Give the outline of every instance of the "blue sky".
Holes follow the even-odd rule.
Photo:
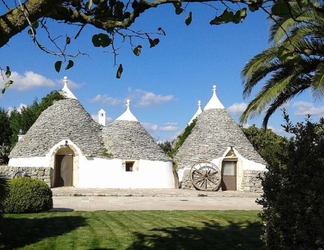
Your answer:
[[[128,42],[118,44],[117,64],[122,63],[124,70],[121,80],[115,78],[117,67],[115,67],[111,49],[93,48],[91,41],[92,34],[102,32],[86,27],[77,40],[73,40],[68,51],[71,55],[80,51],[89,55],[76,57],[74,68],[58,73],[54,70],[54,64],[59,58],[41,52],[33,43],[25,31],[10,40],[9,44],[0,49],[0,68],[10,65],[14,83],[4,95],[0,95],[0,107],[7,109],[18,108],[22,105],[30,105],[35,98],[40,99],[53,90],[61,90],[63,77],[67,76],[69,80],[69,87],[85,108],[91,115],[96,116],[101,107],[105,110],[108,122],[115,119],[125,111],[126,98],[131,100],[131,111],[157,141],[171,140],[183,130],[197,109],[197,101],[201,100],[203,108],[212,96],[212,86],[217,84],[217,95],[224,106],[236,121],[256,92],[252,93],[251,98],[243,101],[242,92],[243,88],[240,73],[245,64],[255,55],[268,47],[268,31],[269,23],[262,12],[248,14],[247,18],[241,25],[230,24],[212,27],[209,22],[215,15],[215,10],[203,5],[189,5],[187,11],[193,11],[193,20],[190,26],[186,26],[184,21],[187,14],[175,15],[173,6],[164,6],[149,11],[139,18],[132,29],[147,31],[155,31],[161,26],[167,35],[161,36],[159,45],[150,49],[147,41],[134,41],[134,45],[143,44],[142,53],[138,58],[133,54]],[[302,121],[306,114],[312,114],[314,122],[324,115],[324,107],[321,101],[314,102],[308,91],[285,105],[293,121]],[[63,24],[54,24],[47,22],[53,35],[63,34],[72,35],[73,28]],[[282,115],[279,110],[269,121],[269,125],[276,133],[281,133]],[[261,116],[248,121],[249,125],[255,124],[259,127],[262,121]],[[44,44],[48,44],[44,35],[39,38]],[[0,88],[5,83],[0,79]]]

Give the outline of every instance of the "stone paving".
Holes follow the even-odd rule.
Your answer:
[[[68,187],[62,188],[52,188],[54,207],[51,211],[89,211],[104,210],[108,211],[125,210],[261,210],[261,206],[256,204],[255,200],[261,196],[261,193],[248,193],[235,191],[217,192],[212,192],[192,190],[174,189],[88,189]]]

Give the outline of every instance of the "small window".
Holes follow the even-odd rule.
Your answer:
[[[135,162],[133,161],[129,161],[131,162],[126,162],[126,172],[132,172],[134,170],[133,167]]]

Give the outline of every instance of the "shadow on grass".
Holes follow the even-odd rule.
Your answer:
[[[256,250],[265,249],[260,239],[261,232],[261,224],[248,222],[240,223],[229,222],[226,226],[218,224],[217,221],[205,222],[203,226],[199,228],[197,227],[183,227],[156,229],[151,230],[148,234],[134,233],[137,239],[127,250],[146,250],[150,249],[163,250],[177,250],[181,249],[190,250],[204,249],[204,250],[227,249],[237,249]]]
[[[45,218],[40,218],[36,216],[28,215],[27,219],[25,214],[20,217],[22,218],[17,218],[17,214],[13,219],[8,214],[5,223],[5,230],[4,234],[0,238],[0,249],[14,249],[35,243],[40,241],[45,238],[54,237],[62,235],[70,232],[86,224],[86,218],[79,216],[73,216],[68,213],[67,212],[66,216],[58,216],[48,217],[48,213]]]

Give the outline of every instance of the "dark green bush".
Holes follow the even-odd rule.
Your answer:
[[[13,179],[9,181],[9,192],[7,197],[4,203],[4,213],[29,213],[45,211],[49,210],[53,207],[52,192],[50,188],[42,181],[35,179],[27,178],[21,178]]]
[[[0,235],[4,228],[4,220],[3,216],[4,210],[4,200],[6,199],[8,191],[8,183],[6,178],[0,174]]]
[[[324,249],[324,149],[324,119],[321,119],[319,123],[311,123],[308,118],[304,123],[298,123],[294,125],[289,121],[289,117],[285,115],[288,124],[284,127],[286,132],[292,133],[294,137],[290,139],[286,148],[282,148],[281,162],[275,161],[267,167],[269,170],[262,179],[264,193],[258,203],[263,206],[263,211],[260,215],[264,223],[264,233],[263,238],[266,244],[267,250],[303,250]]]

